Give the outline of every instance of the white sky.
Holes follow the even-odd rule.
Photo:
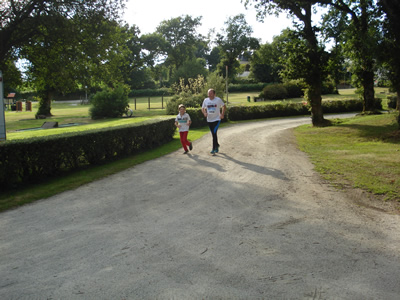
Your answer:
[[[271,16],[267,16],[263,23],[256,20],[256,10],[252,7],[246,10],[243,3],[238,0],[163,0],[128,0],[124,15],[124,19],[128,24],[138,26],[142,34],[153,33],[161,21],[187,15],[194,17],[202,16],[202,26],[197,27],[198,32],[206,36],[210,29],[215,28],[216,33],[221,32],[221,28],[225,27],[224,23],[230,17],[243,13],[246,17],[246,22],[252,27],[253,31],[252,37],[261,39],[262,43],[272,42],[274,36],[280,35],[282,30],[292,25],[292,21],[283,15],[278,18]]]

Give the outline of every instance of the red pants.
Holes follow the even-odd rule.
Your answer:
[[[188,151],[187,145],[188,146],[190,145],[190,143],[187,139],[188,133],[188,131],[182,131],[184,132],[179,132],[180,136],[180,140],[183,147],[185,151]]]

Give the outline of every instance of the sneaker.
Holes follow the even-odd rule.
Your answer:
[[[213,148],[210,152],[211,154],[215,154],[215,150]]]
[[[184,154],[188,154],[189,150],[188,152],[187,150],[182,153]]]
[[[189,146],[189,147],[190,152],[193,148],[192,141]]]
[[[220,152],[219,151],[219,146],[213,151],[216,153]]]

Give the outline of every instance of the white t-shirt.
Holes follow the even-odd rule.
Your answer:
[[[222,99],[218,97],[214,97],[213,101],[209,98],[205,98],[203,102],[202,107],[207,109],[207,122],[214,122],[220,120],[221,107],[225,106],[225,104]]]
[[[187,114],[186,112],[182,115],[178,114],[175,120],[177,122],[182,126],[179,128],[179,132],[189,131],[189,127],[188,122],[189,121],[191,120],[189,114]]]

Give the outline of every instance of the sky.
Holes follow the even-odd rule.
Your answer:
[[[181,16],[189,15],[193,17],[197,17],[202,16],[202,26],[197,27],[198,32],[206,36],[210,29],[215,29],[216,33],[221,32],[221,28],[225,27],[224,23],[231,17],[235,16],[241,13],[245,15],[247,24],[252,27],[253,31],[252,37],[261,39],[261,43],[272,42],[274,36],[280,35],[282,30],[292,25],[292,21],[285,16],[287,15],[282,15],[278,18],[271,16],[267,16],[263,23],[256,20],[256,11],[253,6],[246,10],[243,3],[239,0],[157,0],[128,0],[123,19],[130,25],[136,25],[140,30],[141,34],[153,33],[160,22]]]

